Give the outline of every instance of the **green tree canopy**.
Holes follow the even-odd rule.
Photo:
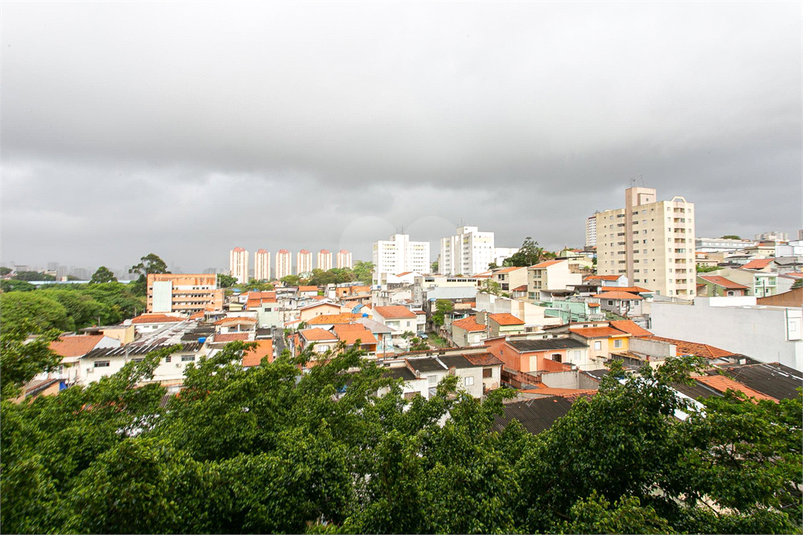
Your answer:
[[[237,284],[237,278],[230,275],[224,274],[217,274],[217,283],[220,288],[228,288],[232,287]]]
[[[741,240],[740,236],[736,235],[725,235],[721,237],[723,238],[721,239],[726,239]]]
[[[22,281],[54,281],[55,277],[51,275],[45,273],[34,271],[21,271],[16,273],[13,277],[14,279]]]
[[[355,280],[367,285],[371,285],[372,281],[374,268],[374,264],[371,262],[357,260],[352,269]]]
[[[537,245],[539,244],[528,235],[519,250],[510,257],[504,260],[503,266],[510,267],[514,266],[519,267],[527,267],[540,263],[545,257],[545,253],[543,249]]]
[[[100,266],[92,276],[89,282],[91,284],[96,284],[112,282],[118,282],[113,272],[104,266]]]
[[[439,327],[443,325],[445,318],[445,314],[454,311],[454,304],[449,300],[440,299],[435,301],[435,310],[432,314],[432,320],[433,324]]]

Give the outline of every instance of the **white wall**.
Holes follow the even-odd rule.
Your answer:
[[[658,302],[652,303],[651,331],[658,336],[708,344],[736,353],[742,354],[762,362],[779,362],[803,372],[803,342],[800,338],[803,308],[758,306],[726,306],[718,299],[743,299],[742,298],[695,298],[693,306]]]

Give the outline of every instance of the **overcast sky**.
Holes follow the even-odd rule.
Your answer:
[[[632,182],[657,189],[660,201],[679,195],[696,204],[698,236],[752,235],[772,229],[792,233],[803,227],[801,181],[801,3],[756,2],[598,3],[494,2],[391,3],[2,2],[2,263],[124,267],[152,252],[186,272],[228,266],[229,249],[351,250],[356,259],[371,260],[371,243],[402,229],[415,240],[431,240],[434,260],[438,238],[450,235],[461,222],[496,232],[496,246],[516,247],[529,235],[549,249],[584,245],[585,219],[596,211],[623,207],[625,189]]]

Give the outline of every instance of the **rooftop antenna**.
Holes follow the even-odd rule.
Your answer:
[[[646,186],[643,179],[643,174],[640,174],[639,177],[641,181],[642,185],[642,187],[646,187]]]
[[[630,186],[631,188],[635,187],[636,180],[635,178],[631,178],[630,181]]]

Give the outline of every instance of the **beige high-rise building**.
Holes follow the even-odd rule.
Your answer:
[[[249,265],[248,253],[243,247],[235,247],[230,253],[230,275],[236,278],[239,284],[247,284],[249,281],[249,274],[248,263]]]
[[[224,290],[217,287],[217,276],[213,274],[147,274],[147,313],[173,313],[192,314],[204,310],[223,311]]]
[[[254,262],[254,278],[258,280],[270,280],[270,253],[264,249],[260,249],[255,253]]]
[[[625,208],[596,213],[597,254],[597,270],[599,275],[626,274],[629,284],[648,288],[660,295],[692,299],[696,293],[695,234],[694,204],[687,202],[683,197],[675,196],[669,201],[656,201],[656,189],[632,186],[625,191]]]
[[[312,255],[310,251],[303,248],[297,255],[297,275],[302,276],[307,275],[312,273]]]
[[[338,269],[352,269],[353,265],[352,258],[352,253],[346,250],[340,250],[337,254],[336,264]]]
[[[292,259],[291,254],[287,249],[282,249],[277,254],[275,260],[275,279],[281,279],[292,274]]]
[[[326,271],[332,269],[332,253],[329,251],[324,249],[317,253],[317,268]]]

